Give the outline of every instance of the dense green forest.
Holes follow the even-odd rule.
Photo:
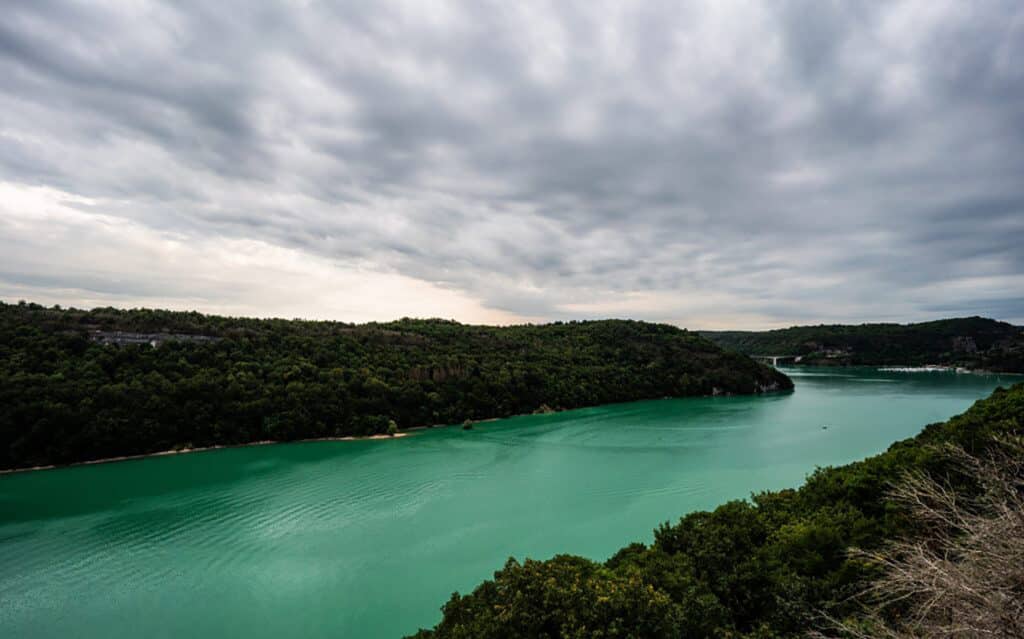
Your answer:
[[[706,331],[701,333],[724,348],[750,355],[776,355],[801,356],[800,364],[824,365],[946,365],[1005,372],[1024,372],[1024,329],[1004,322],[978,317],[969,317],[910,324],[876,324],[803,326],[767,331]]]
[[[725,352],[701,336],[671,326],[629,321],[598,321],[500,327],[470,326],[443,320],[413,320],[357,325],[333,322],[242,319],[170,311],[98,309],[87,311],[0,303],[0,468],[55,464],[187,447],[386,433],[393,421],[398,429],[658,397],[758,392],[793,388],[789,378],[740,354]]]
[[[911,539],[913,548],[924,548],[916,536],[935,526],[935,521],[921,524],[893,499],[889,489],[910,471],[924,471],[941,480],[938,498],[945,501],[948,487],[971,491],[981,470],[965,471],[951,460],[944,447],[954,444],[977,456],[1003,438],[1020,435],[1024,426],[1024,383],[1008,389],[999,389],[961,415],[926,428],[917,437],[894,444],[887,452],[847,466],[817,470],[800,489],[760,493],[748,501],[732,501],[711,512],[695,512],[656,530],[651,546],[636,543],[623,548],[603,564],[566,554],[544,561],[511,559],[494,576],[467,595],[455,594],[443,608],[443,620],[435,629],[419,631],[416,639],[524,638],[729,638],[805,637],[827,619],[857,619],[861,609],[853,596],[880,577],[878,564],[850,552],[850,548],[876,549],[897,538]],[[1006,486],[1018,503],[1024,484],[1018,448],[1013,481]],[[1019,625],[1022,618],[1011,593],[1008,602],[986,602],[1012,608],[1013,622]],[[905,636],[983,636],[965,632],[949,634],[909,634]],[[1008,512],[1015,531],[1020,529],[1020,513]],[[1010,583],[1017,597],[1024,595],[1024,583]],[[991,619],[989,623],[1009,629],[1010,620]],[[870,630],[855,636],[882,636]],[[1019,554],[1021,544],[1015,543],[1011,550]],[[990,636],[1021,636],[1011,633]]]

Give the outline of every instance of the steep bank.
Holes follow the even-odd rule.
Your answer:
[[[875,324],[802,326],[766,331],[702,331],[703,335],[723,348],[754,356],[786,356],[799,358],[796,364],[815,365],[865,365],[869,366],[892,365],[901,366],[938,365],[1007,372],[1024,373],[1024,329],[1008,323],[980,317],[968,317],[912,324]]]
[[[753,393],[793,388],[789,378],[742,355],[726,352],[698,335],[671,326],[619,320],[502,327],[470,326],[443,320],[408,320],[360,325],[340,323],[232,318],[152,310],[67,310],[28,304],[0,304],[0,468],[43,466],[185,448],[330,437],[365,436],[427,424],[452,423],[532,412],[545,405],[557,409],[671,396]]]

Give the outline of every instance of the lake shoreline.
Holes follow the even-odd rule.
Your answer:
[[[54,464],[20,468],[0,469],[0,476],[22,473],[51,470],[138,460],[150,458],[205,452],[217,450],[274,445],[322,442],[343,442],[399,439],[415,435],[415,431],[448,428],[460,424],[439,424],[427,426],[417,426],[402,430],[393,435],[383,434],[297,439],[299,440],[262,440],[238,444],[231,444],[173,449],[133,455],[118,456],[63,464]],[[473,420],[473,425],[498,421],[502,419],[538,414],[550,414],[546,412],[524,413],[507,417],[495,417]],[[558,409],[550,412],[563,412]]]
[[[783,369],[818,368],[836,370],[863,368],[873,369],[883,372],[900,372],[913,373],[924,372],[928,373],[935,372],[971,375],[982,375],[997,376],[1001,375],[1024,376],[1024,371],[1008,371],[965,367],[952,364],[933,364],[913,365],[891,364],[856,364],[833,362],[828,363],[818,360],[813,360],[809,362],[790,362],[780,365],[776,368]]]
[[[384,440],[397,439],[412,436],[410,431],[424,429],[429,427],[415,427],[392,435],[384,434],[379,434],[364,436],[353,436],[313,438],[294,440],[262,440],[238,444],[231,444],[173,449],[148,453],[112,457],[65,464],[58,464],[0,470],[0,476],[29,472],[51,470],[138,460],[149,458],[206,452],[217,450],[296,443],[339,441]]]

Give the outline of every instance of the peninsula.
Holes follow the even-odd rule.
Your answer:
[[[168,451],[273,441],[371,436],[418,427],[652,398],[767,392],[792,389],[792,382],[777,370],[721,348],[697,334],[670,325],[614,320],[499,327],[466,325],[438,319],[362,324],[292,320],[230,318],[187,312],[103,308],[86,311],[21,303],[0,305],[0,469],[63,464]]]

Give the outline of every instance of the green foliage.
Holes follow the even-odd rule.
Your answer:
[[[820,620],[821,611],[842,619],[856,612],[850,597],[878,575],[877,568],[847,553],[852,548],[873,549],[897,537],[920,533],[886,495],[895,481],[911,470],[925,470],[937,477],[952,477],[940,444],[955,444],[976,453],[999,435],[1020,434],[1024,428],[1024,383],[1007,390],[999,389],[964,413],[944,423],[931,425],[915,438],[896,443],[884,454],[842,467],[818,469],[800,489],[760,493],[750,501],[732,501],[710,512],[695,512],[656,530],[654,545],[633,544],[622,549],[601,566],[582,558],[560,556],[546,562],[510,563],[469,595],[456,595],[443,607],[444,619],[434,630],[421,630],[418,639],[450,639],[466,637],[559,638],[599,636],[692,638],[697,637],[804,637]],[[597,620],[616,634],[594,634]]]
[[[710,331],[701,333],[724,348],[751,355],[778,355],[801,356],[803,364],[826,365],[947,365],[1007,372],[1024,372],[1024,330],[1004,322],[978,317],[969,317],[903,325],[895,324],[829,325],[795,327],[761,332],[745,331]]]
[[[469,326],[443,320],[413,320],[357,325],[343,323],[232,318],[145,309],[127,311],[105,308],[86,311],[0,303],[0,468],[62,463],[194,446],[388,433],[391,422],[399,429],[530,413],[544,405],[567,408],[651,398],[792,388],[789,378],[740,354],[724,352],[704,338],[672,326],[626,321],[596,321],[503,327]],[[158,334],[159,345],[104,345],[96,341],[99,330]]]
[[[444,619],[434,632],[422,631],[416,636],[421,638],[440,636],[461,639],[529,637],[533,638],[600,639],[647,637],[654,639],[677,637],[681,620],[679,607],[635,572],[616,572],[583,558],[562,555],[543,562],[527,560],[521,565],[511,558],[492,581],[485,582],[469,597],[459,597],[456,593],[444,608]]]

